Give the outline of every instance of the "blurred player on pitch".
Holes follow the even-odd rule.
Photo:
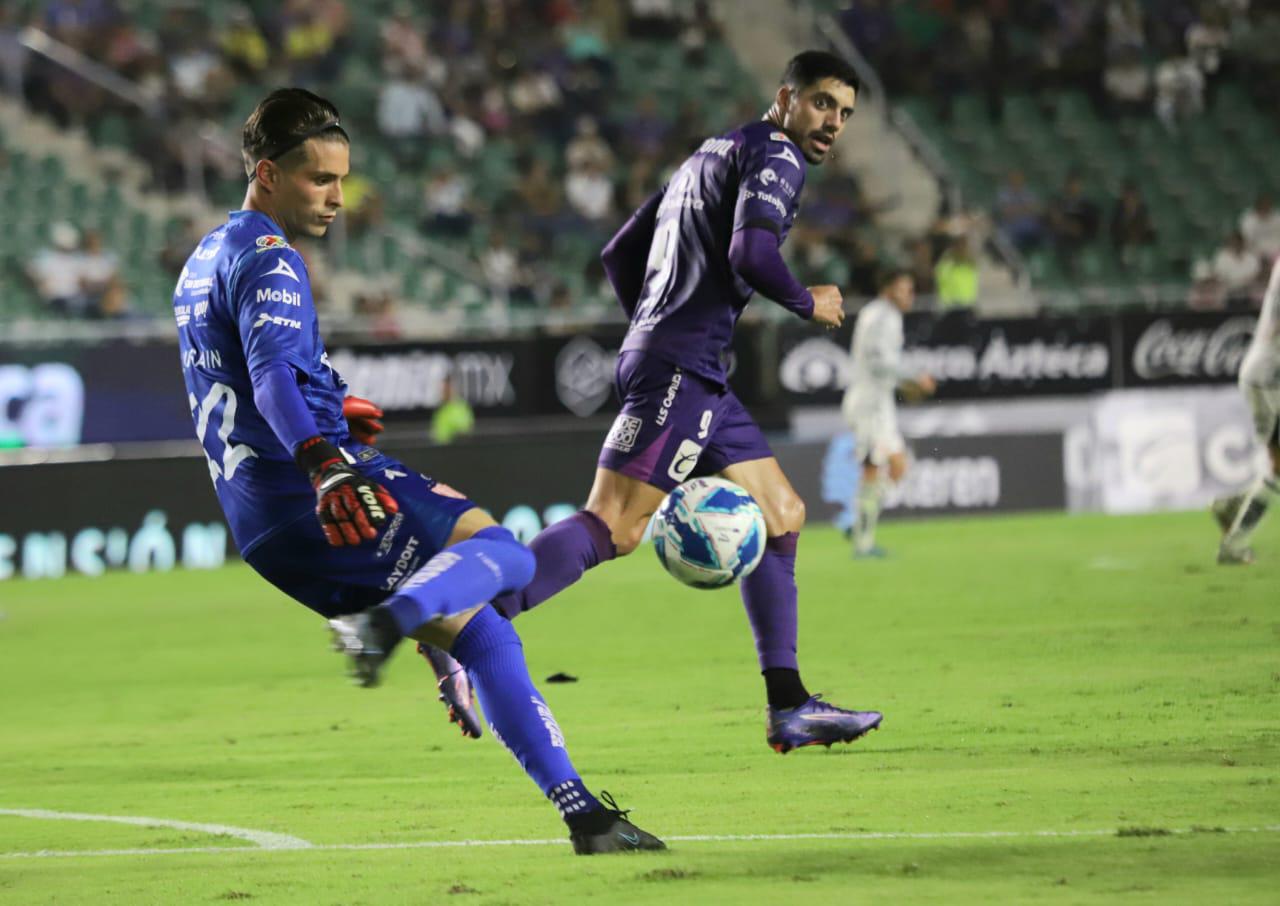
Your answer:
[[[897,426],[895,391],[911,399],[931,395],[936,388],[933,378],[926,374],[904,375],[901,360],[904,340],[903,315],[914,307],[914,278],[905,270],[892,270],[881,279],[879,295],[859,311],[851,346],[853,377],[842,402],[843,416],[855,435],[856,455],[862,471],[854,506],[855,518],[853,530],[854,558],[883,557],[886,552],[875,544],[875,530],[887,484],[900,482],[907,469],[906,447]]]
[[[1254,554],[1248,543],[1268,507],[1280,493],[1280,259],[1273,268],[1252,342],[1241,365],[1238,381],[1252,414],[1257,438],[1269,453],[1270,471],[1259,477],[1247,492],[1214,501],[1212,510],[1224,533],[1219,547],[1218,562],[1222,564],[1247,564],[1253,562]]]
[[[279,89],[262,100],[244,125],[242,147],[248,185],[242,209],[202,239],[183,267],[173,299],[184,376],[196,429],[221,506],[245,562],[278,589],[328,619],[338,649],[349,656],[353,677],[371,687],[394,650],[406,637],[448,651],[469,673],[493,730],[564,818],[576,853],[587,854],[664,848],[662,842],[631,824],[606,794],[602,803],[586,788],[568,756],[563,735],[528,674],[519,637],[488,601],[526,586],[534,574],[534,555],[462,494],[367,445],[344,406],[347,385],[330,364],[320,333],[305,262],[293,246],[298,237],[323,237],[343,205],[342,180],[349,172],[349,140],[333,104],[303,89]]]

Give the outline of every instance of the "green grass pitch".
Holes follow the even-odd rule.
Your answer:
[[[833,529],[810,529],[800,545],[801,657],[807,683],[841,705],[884,710],[884,728],[854,745],[776,755],[764,743],[762,686],[736,591],[687,591],[663,574],[648,549],[596,571],[560,599],[517,621],[535,679],[554,708],[587,784],[612,791],[640,825],[661,835],[846,835],[840,838],[675,841],[668,853],[579,859],[566,844],[428,848],[427,842],[563,839],[557,816],[495,740],[465,741],[445,721],[425,664],[404,650],[377,691],[348,687],[320,621],[239,566],[212,572],[0,584],[0,808],[151,817],[293,835],[313,849],[247,851],[245,840],[192,830],[0,815],[0,904],[309,904],[666,902],[1099,903],[1277,903],[1280,892],[1280,521],[1263,525],[1254,568],[1215,567],[1215,530],[1205,513],[1124,518],[1060,515],[891,524],[881,531],[892,560],[855,564]],[[75,855],[91,851],[211,848],[210,852]],[[581,678],[572,686],[541,682],[560,670]],[[337,849],[338,845],[413,844],[398,848]]]

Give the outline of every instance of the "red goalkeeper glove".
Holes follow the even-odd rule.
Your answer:
[[[377,405],[365,399],[354,396],[347,396],[343,402],[343,414],[347,421],[350,432],[354,438],[362,443],[370,445],[374,444],[378,436],[385,428],[380,420],[384,413]]]
[[[391,515],[398,512],[398,504],[385,488],[348,465],[338,448],[318,434],[298,446],[295,461],[308,474],[317,495],[316,515],[331,546],[356,545],[376,538],[379,530]]]

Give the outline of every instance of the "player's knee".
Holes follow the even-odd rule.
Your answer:
[[[621,557],[629,554],[635,550],[642,541],[648,519],[637,521],[631,520],[626,524],[611,530],[617,556]]]
[[[774,526],[768,526],[770,535],[774,536],[790,533],[798,533],[804,526],[806,519],[806,508],[802,499],[794,493],[788,493],[775,503]]]
[[[615,550],[615,557],[625,556],[638,548],[648,522],[648,516],[639,517],[626,507],[590,500],[585,509],[597,517],[608,527]]]
[[[501,569],[503,582],[506,591],[515,591],[523,588],[531,582],[536,570],[536,558],[530,549],[522,543],[505,527],[494,525],[477,532],[473,537],[484,539],[492,544],[491,553],[496,554],[495,559]]]

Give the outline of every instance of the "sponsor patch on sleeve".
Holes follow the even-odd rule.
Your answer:
[[[259,252],[275,249],[287,249],[291,248],[285,237],[278,235],[270,234],[261,236],[256,239],[256,244]]]

